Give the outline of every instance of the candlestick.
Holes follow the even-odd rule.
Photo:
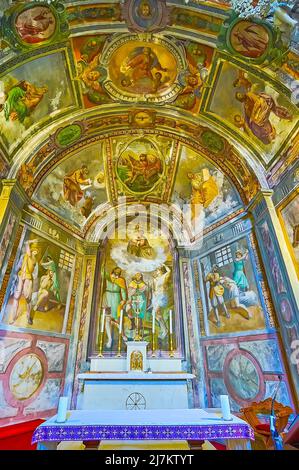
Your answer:
[[[118,344],[118,348],[117,357],[121,357],[121,344],[122,332],[123,314],[123,310],[122,308],[120,312],[119,327],[119,331]]]
[[[174,357],[173,342],[173,334],[170,334],[169,337],[169,355],[170,357]]]
[[[99,339],[99,352],[98,357],[103,357],[102,351],[103,349],[103,341],[104,333],[100,332]]]
[[[154,357],[156,356],[155,351],[156,346],[155,345],[155,320],[156,314],[154,310],[152,317],[152,357]]]
[[[63,396],[59,398],[58,409],[57,413],[56,422],[61,423],[66,421],[67,415],[68,401],[68,397],[65,397]]]
[[[229,397],[226,395],[220,395],[220,397],[221,407],[223,420],[227,420],[228,421],[232,420],[230,408]]]
[[[121,334],[122,330],[123,316],[123,310],[122,308],[120,312],[119,327],[119,331]]]
[[[170,308],[169,313],[169,330],[171,336],[173,334],[173,330],[172,317],[172,311]]]
[[[101,318],[101,333],[104,333],[105,323],[105,321],[106,311],[104,307]]]
[[[103,342],[105,327],[105,321],[106,313],[106,309],[104,308],[102,312],[101,319],[101,323],[99,339],[99,352],[98,357],[103,357],[102,351],[103,349]]]

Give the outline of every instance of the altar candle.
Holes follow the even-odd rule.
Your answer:
[[[229,397],[226,395],[220,395],[221,408],[222,412],[222,416],[224,420],[231,420],[231,413],[230,408]]]
[[[122,308],[120,312],[119,327],[119,332],[121,335],[122,330],[123,316],[123,310]]]
[[[105,322],[105,318],[106,312],[104,307],[102,314],[101,330],[101,333],[105,332],[104,331]]]
[[[67,415],[68,401],[68,397],[63,396],[59,398],[59,402],[58,407],[56,422],[57,422],[61,423],[66,421]]]
[[[152,334],[155,334],[155,312],[154,310],[152,317]]]
[[[169,330],[170,334],[173,334],[173,330],[172,319],[172,311],[170,308],[169,313]]]

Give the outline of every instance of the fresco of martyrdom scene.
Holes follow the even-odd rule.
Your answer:
[[[152,344],[152,333],[155,337],[157,356],[169,351],[169,332],[175,333],[176,321],[174,311],[173,286],[173,257],[167,236],[155,229],[148,231],[144,223],[130,222],[124,232],[115,239],[109,239],[106,246],[101,272],[101,291],[98,309],[98,333],[104,330],[104,340],[103,351],[108,353],[117,351],[120,329],[121,331],[121,350],[125,350],[124,341],[134,340],[137,336]],[[105,308],[105,317],[102,313]]]
[[[118,194],[127,196],[140,195],[140,196],[150,194],[151,196],[161,198],[171,162],[173,150],[173,142],[169,139],[159,136],[142,137],[130,136],[123,136],[119,138],[110,139],[108,155],[108,159],[112,159],[112,166],[114,170],[114,174],[109,174],[109,180],[112,185],[116,185]]]
[[[71,293],[71,278],[74,262],[74,256],[62,248],[26,229],[25,237],[20,243],[19,250],[10,279],[2,311],[3,317],[1,322],[17,327],[27,328],[51,332],[61,333],[67,313],[69,297]]]
[[[225,61],[221,67],[221,71],[217,80],[209,110],[230,125],[244,133],[245,137],[261,148],[266,152],[267,163],[278,150],[293,129],[298,119],[298,113],[296,107],[285,97],[281,95],[265,82],[251,74],[239,69]],[[224,88],[229,92],[223,93]]]
[[[218,249],[201,260],[201,264],[205,289],[205,297],[210,334],[214,334],[261,329],[265,327],[265,321],[259,297],[259,293],[246,239],[245,238],[231,244]]]
[[[299,275],[299,192],[297,192],[295,196],[290,200],[280,209],[279,213],[282,223],[287,242],[297,270]]]
[[[146,193],[152,190],[159,181],[164,172],[164,163],[157,145],[152,141],[144,138],[142,139],[137,139],[129,144],[120,154],[117,162],[116,171],[118,177],[123,185],[132,193]]]
[[[189,221],[193,231],[197,234],[202,229],[231,214],[241,207],[241,203],[238,194],[232,185],[222,172],[200,155],[190,148],[185,146],[181,146],[180,154],[172,198],[172,203],[185,212],[185,219]]]
[[[66,71],[67,65],[65,57],[63,53],[58,52],[47,56],[38,58],[24,64],[8,72],[0,78],[0,129],[1,141],[7,149],[21,140],[26,136],[26,132],[34,125],[48,117],[56,115],[59,111],[74,105],[74,100],[71,81]]]
[[[44,179],[34,195],[34,199],[40,204],[51,210],[68,222],[80,228],[85,222],[95,207],[107,201],[105,186],[105,175],[101,144],[95,144],[71,156],[62,162]]]

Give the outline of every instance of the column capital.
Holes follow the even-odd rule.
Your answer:
[[[26,192],[17,179],[3,179],[1,180],[2,186],[2,190],[0,196],[1,199],[5,199],[9,198],[10,194],[13,192],[17,194],[23,201],[29,203],[30,199]]]
[[[260,218],[261,215],[268,209],[274,205],[272,200],[273,190],[269,189],[261,189],[250,202],[247,207],[248,212],[252,213],[253,214],[255,218]]]
[[[0,224],[3,219],[7,209],[8,205],[12,206],[17,211],[21,211],[25,204],[30,204],[30,199],[21,185],[17,179],[4,179],[1,181],[2,185],[2,190],[0,196]]]

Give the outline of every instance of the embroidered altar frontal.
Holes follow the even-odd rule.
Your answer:
[[[233,417],[232,421],[224,422],[219,412],[218,416],[213,412],[196,409],[184,410],[172,410],[171,415],[167,411],[159,410],[126,411],[120,410],[114,410],[97,412],[81,411],[72,411],[66,423],[56,423],[54,416],[37,428],[33,436],[33,442],[60,441],[118,440],[200,440],[239,439],[254,439],[253,431],[249,425],[237,417]]]

